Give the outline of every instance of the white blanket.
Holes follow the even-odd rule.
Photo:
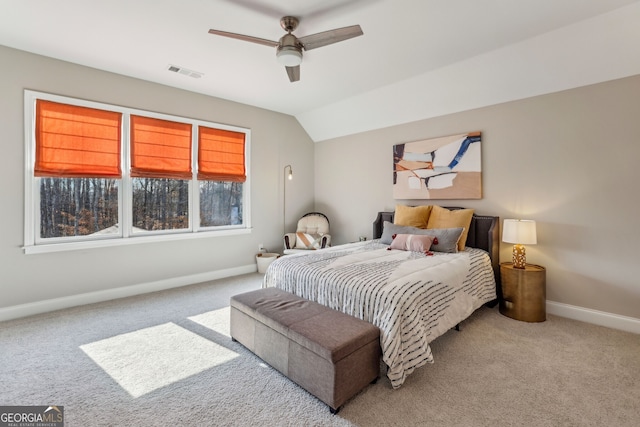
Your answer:
[[[284,256],[271,263],[265,275],[264,287],[274,286],[369,322],[380,328],[383,360],[388,367],[387,374],[394,388],[399,388],[415,368],[434,362],[429,343],[462,321],[483,304],[496,298],[496,285],[490,258],[485,251],[469,248],[457,254],[434,253],[431,257],[421,253],[395,250],[387,250],[388,246],[374,241],[337,246],[307,253]]]

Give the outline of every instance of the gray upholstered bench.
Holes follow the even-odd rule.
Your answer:
[[[233,296],[230,305],[230,328],[231,336],[266,362],[329,406],[332,413],[336,413],[345,402],[378,378],[380,367],[379,362],[380,354],[379,329],[372,324],[276,288],[266,288]]]

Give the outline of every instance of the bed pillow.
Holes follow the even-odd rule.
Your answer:
[[[432,235],[435,239],[431,246],[431,251],[437,252],[454,253],[458,253],[458,245],[464,230],[461,226],[457,228],[430,229],[426,230],[431,237]]]
[[[461,251],[465,249],[467,237],[472,218],[474,211],[473,209],[467,209],[451,210],[437,206],[433,206],[429,219],[427,228],[431,229],[454,228],[462,227],[464,229],[461,237],[458,243],[458,251]]]
[[[423,229],[426,229],[432,208],[432,205],[422,206],[415,206],[397,205],[395,209],[394,218],[394,224],[405,226],[410,226]]]
[[[301,232],[296,232],[296,238],[295,249],[310,249],[312,250],[321,248],[321,241],[322,237],[318,234],[305,233]]]
[[[380,243],[390,245],[393,240],[393,235],[402,234],[427,235],[432,236],[437,238],[437,244],[432,242],[431,251],[453,253],[458,252],[458,243],[464,230],[462,227],[446,229],[422,229],[414,227],[396,225],[388,221],[384,221],[383,226],[383,232],[380,238]]]
[[[393,239],[391,244],[387,250],[396,249],[404,251],[420,252],[428,255],[432,244],[436,238],[433,236],[427,235],[405,234],[397,234]]]

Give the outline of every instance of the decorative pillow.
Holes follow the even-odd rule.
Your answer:
[[[383,226],[383,231],[382,235],[380,239],[380,243],[390,245],[393,239],[393,235],[400,234],[406,234],[425,235],[430,234],[427,230],[409,226],[403,226],[394,224],[388,221],[384,221]]]
[[[463,228],[460,227],[456,228],[430,229],[426,230],[430,236],[434,237],[435,239],[431,246],[431,251],[437,252],[454,253],[458,253],[458,244],[464,230]]]
[[[388,245],[392,243],[394,235],[404,234],[423,235],[433,236],[437,238],[437,242],[433,242],[430,250],[438,252],[454,253],[458,252],[458,243],[463,233],[464,229],[460,227],[456,228],[442,229],[421,229],[413,227],[395,225],[386,220],[383,225],[383,232],[379,242]]]
[[[396,205],[394,217],[394,224],[405,226],[409,226],[426,229],[432,208],[432,205],[422,206],[417,206],[413,207],[404,205]]]
[[[439,206],[433,206],[428,222],[427,228],[431,229],[463,227],[464,230],[458,244],[458,251],[464,250],[465,248],[468,232],[474,211],[473,209],[450,210]]]
[[[396,234],[388,250],[395,249],[406,251],[420,252],[426,254],[430,254],[429,251],[433,242],[438,240],[435,237],[427,235],[401,234]]]
[[[312,250],[321,248],[321,243],[322,237],[318,234],[305,233],[301,232],[296,232],[296,238],[295,249],[310,249]]]

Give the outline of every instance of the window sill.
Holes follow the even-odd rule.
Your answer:
[[[231,229],[193,233],[178,233],[162,235],[144,236],[136,236],[125,238],[112,238],[108,239],[87,241],[45,244],[32,245],[23,247],[24,253],[28,255],[33,254],[37,254],[69,251],[122,246],[149,243],[157,243],[171,241],[189,240],[234,235],[251,234],[251,228]]]

